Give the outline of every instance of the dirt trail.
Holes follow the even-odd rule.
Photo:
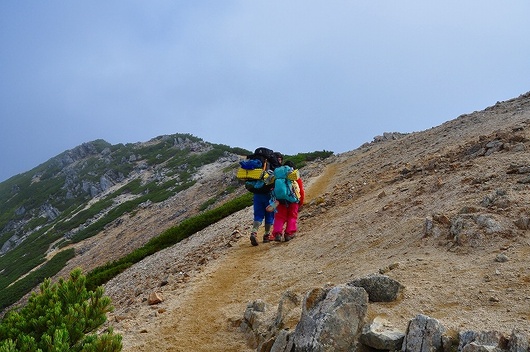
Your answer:
[[[223,351],[246,351],[247,347],[242,335],[234,333],[237,329],[237,322],[242,316],[243,312],[238,301],[248,288],[242,285],[243,278],[249,277],[256,270],[261,252],[266,250],[266,246],[251,247],[245,237],[239,242],[237,247],[204,274],[209,280],[201,280],[186,300],[180,302],[179,308],[166,313],[173,317],[160,330],[160,335],[166,337],[167,349],[159,349],[170,351],[210,351],[219,350],[221,345]]]
[[[325,192],[330,183],[330,181],[337,172],[338,166],[337,164],[330,164],[324,171],[324,172],[317,177],[313,179],[305,185],[305,203],[309,203],[317,197]]]
[[[242,301],[250,301],[261,298],[269,302],[276,302],[289,285],[289,283],[276,285],[277,289],[271,292],[270,281],[275,282],[275,270],[282,267],[282,257],[288,254],[287,243],[279,243],[261,244],[255,248],[250,245],[247,234],[244,234],[234,247],[225,255],[209,265],[207,269],[191,281],[188,292],[169,298],[165,303],[168,308],[160,316],[159,326],[154,329],[147,329],[144,333],[146,344],[125,346],[124,351],[239,351],[254,351],[248,345],[238,328],[246,306]],[[330,176],[336,172],[337,165],[330,165],[325,171],[306,185],[306,203],[323,193],[329,185]],[[268,292],[269,297],[263,297],[264,292]],[[260,238],[264,228],[260,228]]]

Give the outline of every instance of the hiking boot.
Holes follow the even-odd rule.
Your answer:
[[[274,241],[279,242],[281,242],[281,236],[280,234],[276,234],[274,240]]]
[[[290,234],[286,234],[284,237],[285,242],[292,240],[295,236],[294,234],[288,235]]]
[[[270,241],[270,236],[269,234],[265,234],[263,237],[263,243],[269,243]]]
[[[251,244],[254,246],[258,246],[258,242],[257,240],[256,233],[251,233],[250,238]]]

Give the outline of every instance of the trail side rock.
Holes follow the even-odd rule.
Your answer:
[[[384,319],[381,317],[375,317],[372,322],[364,326],[359,340],[364,345],[380,350],[396,351],[401,349],[406,334],[392,326],[389,321]]]
[[[463,352],[484,351],[496,351],[507,350],[508,346],[508,339],[501,333],[497,331],[482,331],[478,332],[472,331],[462,331],[459,335],[459,341],[460,339],[458,350]]]
[[[528,334],[524,332],[517,329],[513,329],[511,336],[508,343],[508,348],[509,352],[525,352],[529,351],[530,346],[529,345]]]
[[[437,320],[421,314],[410,321],[402,347],[402,352],[435,352],[433,351],[442,352],[443,350],[443,341],[442,337],[446,331],[445,327]]]
[[[264,342],[267,340],[271,340],[269,333],[272,322],[274,318],[274,313],[266,303],[263,300],[259,299],[249,303],[245,311],[243,321],[241,322],[240,329],[245,335],[250,346],[263,348]],[[273,340],[270,345],[274,342]]]
[[[391,302],[397,300],[404,287],[404,286],[395,280],[385,275],[379,274],[370,274],[370,275],[354,280],[348,283],[349,286],[358,287],[362,287],[368,294],[370,302]]]
[[[340,285],[329,289],[319,288],[306,293],[302,307],[302,316],[294,334],[294,351],[345,351],[352,350],[356,344],[368,307],[368,294],[364,289],[345,285]]]

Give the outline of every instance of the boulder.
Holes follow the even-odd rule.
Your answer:
[[[363,288],[346,285],[339,285],[331,288],[317,288],[307,293],[302,304],[302,313],[300,321],[296,327],[294,334],[294,351],[346,351],[354,349],[368,308],[368,294]]]
[[[348,283],[349,286],[362,287],[368,294],[370,302],[388,302],[395,301],[399,296],[404,286],[395,280],[387,276],[379,274],[372,274],[362,278],[356,279]]]
[[[421,314],[410,321],[407,330],[401,351],[404,352],[443,352],[443,336],[446,331],[445,327],[435,319]]]
[[[478,332],[472,331],[463,331],[459,333],[459,343],[458,350],[463,352],[484,351],[490,351],[507,350],[508,344],[508,339],[501,333],[497,331],[482,331]]]
[[[380,350],[396,351],[401,349],[405,335],[405,333],[393,327],[390,322],[380,317],[376,317],[372,322],[364,326],[360,338],[360,342],[364,345]]]

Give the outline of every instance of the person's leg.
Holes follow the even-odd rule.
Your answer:
[[[253,226],[251,230],[250,237],[250,241],[253,246],[257,246],[258,245],[257,236],[257,232],[261,223],[259,222],[254,221]]]
[[[262,222],[266,215],[265,208],[268,203],[268,199],[265,195],[259,194],[253,194],[253,212],[254,216],[253,221],[250,237],[251,244],[254,246],[258,245],[257,237],[257,233]]]
[[[299,204],[297,203],[291,203],[293,204],[289,204],[287,211],[286,222],[287,222],[285,234],[285,240],[287,241],[291,239],[295,236],[295,234],[297,231],[297,224],[298,214]]]
[[[261,223],[265,217],[266,213],[265,209],[268,204],[268,198],[266,195],[258,194],[254,194],[253,197],[253,217],[254,223],[258,222],[260,225]]]
[[[276,209],[276,212],[274,216],[273,230],[273,234],[275,241],[281,241],[281,237],[283,232],[284,226],[287,219],[287,209],[285,205],[281,204],[279,204]]]
[[[271,236],[271,230],[273,225],[274,219],[274,212],[266,212],[265,215],[265,223],[264,225],[265,231],[264,235],[263,240],[264,243],[268,242],[272,239]]]

